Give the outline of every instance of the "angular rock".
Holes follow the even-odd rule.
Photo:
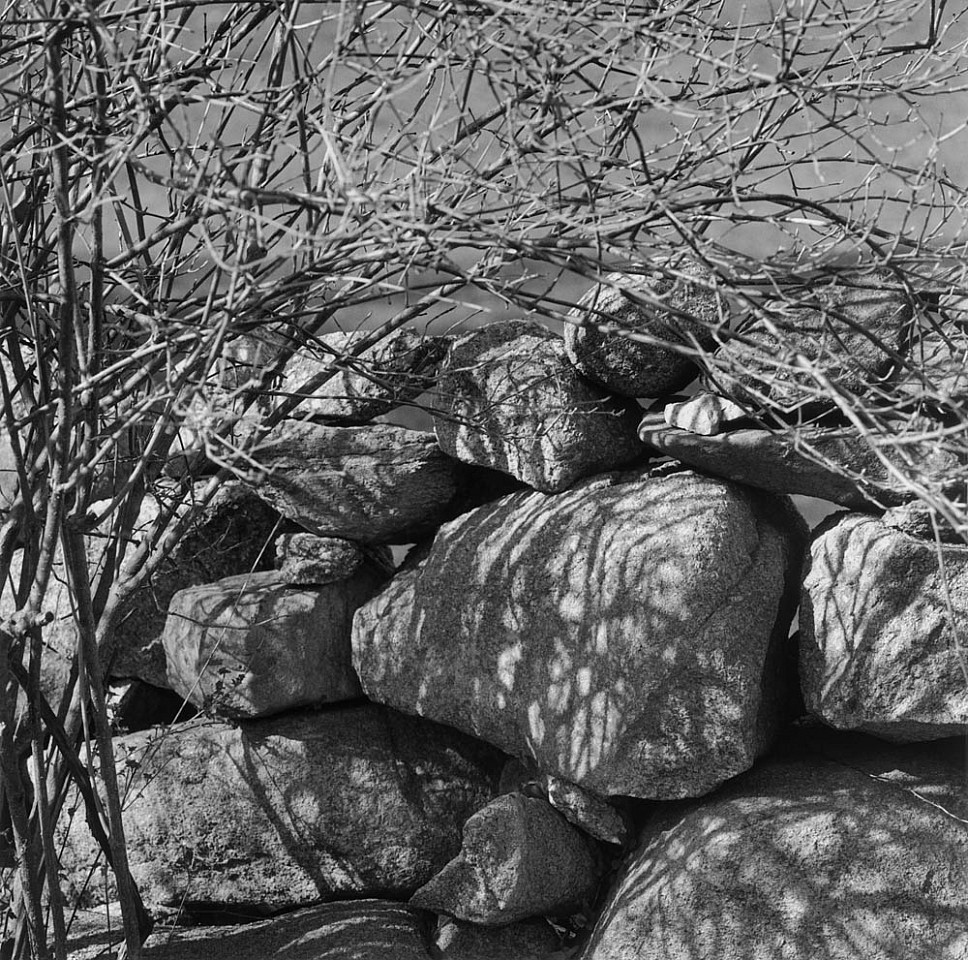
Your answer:
[[[261,921],[240,925],[158,927],[142,949],[146,960],[264,960],[269,957],[284,960],[428,960],[423,916],[399,903],[375,899],[317,905]],[[105,956],[105,947],[112,943],[101,918],[94,935],[82,939],[73,935],[68,943],[72,960],[96,960]],[[118,923],[114,931],[114,945],[123,940]],[[89,931],[97,920],[96,916],[85,924]]]
[[[707,349],[714,345],[711,332],[725,321],[724,304],[717,295],[700,281],[710,277],[699,265],[689,264],[680,268],[680,277],[657,273],[641,276],[611,273],[599,284],[586,293],[570,316],[565,331],[565,344],[569,358],[583,375],[616,393],[630,397],[656,397],[676,392],[696,378],[700,370],[691,358],[668,348],[664,344]],[[595,326],[602,323],[616,325],[628,333],[601,332]],[[636,335],[647,337],[654,342],[635,339]]]
[[[296,411],[301,415],[305,414],[340,425],[364,424],[419,396],[434,386],[438,367],[448,346],[447,338],[422,335],[410,328],[400,328],[356,357],[348,357],[348,351],[369,332],[365,331],[326,334],[321,337],[319,346],[303,350],[289,361],[277,392],[284,396],[296,395],[305,382],[338,360],[346,366],[304,399]]]
[[[870,732],[894,741],[926,740],[968,732],[968,684],[965,679],[965,632],[968,627],[968,545],[941,546],[942,567],[936,543],[907,535],[872,517],[850,514],[820,527],[813,542],[802,594],[800,656],[801,684],[807,708],[835,728]]]
[[[770,322],[759,319],[740,330],[743,339],[729,339],[721,345],[706,373],[717,392],[728,395],[742,404],[788,411],[806,403],[828,406],[835,404],[820,381],[799,360],[802,356],[821,372],[823,378],[845,391],[857,394],[885,380],[895,363],[893,354],[904,354],[911,334],[914,301],[891,270],[857,271],[814,286],[797,302],[777,305]]]
[[[807,531],[790,503],[737,485],[685,472],[663,475],[634,471],[596,478],[555,497],[520,492],[473,511],[442,527],[420,560],[402,570],[354,619],[354,662],[368,697],[460,728],[601,795],[670,798],[701,794],[748,767],[771,739],[777,720],[776,673],[795,604]]]
[[[456,491],[456,465],[439,448],[432,434],[384,424],[359,427],[335,427],[306,422],[287,421],[260,447],[256,458],[266,471],[253,481],[258,494],[285,516],[316,536],[349,538],[362,543],[409,543],[428,535],[443,520]]]
[[[957,526],[952,525],[948,518],[922,501],[913,501],[887,510],[881,518],[885,524],[913,537],[934,542],[937,538],[946,543],[965,545],[965,534],[958,531],[964,524],[964,515],[965,505],[949,501],[948,506],[952,508],[956,518],[960,521]]]
[[[659,416],[647,416],[639,426],[639,436],[649,448],[695,468],[775,493],[813,496],[856,509],[868,509],[899,504],[915,498],[917,494],[892,473],[872,446],[850,428],[800,428],[796,438],[762,429],[737,429],[709,437],[667,426]],[[941,436],[942,425],[920,418],[912,418],[899,425],[898,436],[903,442],[903,451],[914,460],[915,468],[905,466],[897,450],[882,446],[879,453],[904,473],[916,475],[953,493],[962,485],[965,466],[956,454],[931,438]],[[904,442],[905,434],[924,438]]]
[[[156,687],[167,687],[167,672],[161,638],[170,597],[182,587],[253,569],[262,569],[272,564],[271,533],[279,517],[241,484],[227,483],[210,504],[200,510],[196,520],[161,563],[155,576],[138,588],[123,608],[116,632],[115,653],[109,672],[111,677],[142,680]],[[67,684],[78,641],[66,571],[59,548],[42,608],[54,617],[45,628],[41,680],[41,690],[55,709]],[[94,531],[87,539],[87,557],[92,584],[96,584],[109,558],[110,518],[103,529]],[[151,496],[146,498],[131,535],[121,544],[123,556],[131,556],[157,515],[161,504]],[[12,586],[20,582],[22,551],[15,552],[11,560],[11,577],[0,586],[0,610],[6,615],[18,608]]]
[[[663,417],[667,425],[705,436],[720,434],[727,425],[746,419],[748,412],[733,401],[708,392],[704,392],[686,401],[669,403],[663,408]]]
[[[326,584],[345,579],[353,575],[365,561],[364,549],[354,541],[338,538],[320,537],[307,533],[283,534],[276,541],[276,557],[281,579],[289,584],[300,585]]]
[[[272,541],[279,519],[278,514],[240,482],[231,481],[224,484],[205,506],[196,508],[195,518],[184,535],[165,556],[152,578],[140,587],[125,606],[118,624],[116,654],[109,675],[119,678],[139,679],[155,686],[168,687],[167,668],[162,640],[170,600],[178,590],[239,574],[271,570],[274,560]],[[146,498],[137,524],[135,541],[127,548],[132,551],[159,514],[164,503],[154,498]],[[177,509],[182,516],[196,500],[193,493]],[[159,484],[155,487],[160,496],[165,489]],[[200,493],[204,483],[193,488]]]
[[[762,764],[705,801],[661,810],[647,826],[639,848],[613,890],[582,955],[583,960],[663,960],[782,958],[786,960],[910,960],[963,960],[968,954],[968,905],[963,894],[968,880],[968,859],[963,744],[952,743],[941,749],[897,750],[876,754],[867,749],[833,759],[785,759]]]
[[[543,919],[526,920],[500,927],[483,927],[446,918],[439,925],[432,939],[433,956],[439,960],[536,960],[540,957],[551,957],[561,946],[560,940],[551,925]]]
[[[502,795],[471,817],[464,826],[461,853],[413,895],[409,904],[482,925],[503,925],[531,917],[563,915],[574,910],[594,893],[601,875],[592,844],[545,801],[515,793]]]
[[[508,321],[493,324],[455,340],[442,366],[436,401],[435,430],[440,446],[448,454],[464,462],[500,470],[545,493],[564,490],[579,478],[626,464],[640,457],[643,451],[634,432],[639,410],[582,379],[567,358],[561,338],[536,322]]]
[[[205,712],[235,719],[266,716],[285,710],[355,698],[362,693],[351,662],[351,627],[354,611],[378,590],[385,577],[366,567],[351,578],[320,586],[298,588],[288,585],[278,572],[241,575],[181,590],[171,599],[163,641],[166,654],[169,686]]]
[[[125,809],[125,830],[133,876],[147,904],[192,908],[193,904],[255,906],[271,911],[323,900],[369,896],[407,898],[459,852],[462,823],[492,798],[502,756],[485,745],[446,728],[369,704],[319,712],[296,712],[239,725],[197,720],[171,728],[162,737],[137,734],[115,740],[119,762],[132,772]],[[86,826],[76,817],[63,862],[75,890],[81,886],[96,852]]]

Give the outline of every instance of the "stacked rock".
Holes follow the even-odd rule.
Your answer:
[[[259,563],[184,582],[164,598],[164,681],[204,715],[165,731],[118,738],[133,779],[126,820],[134,876],[154,909],[309,910],[253,926],[253,941],[270,945],[308,922],[335,957],[364,943],[335,934],[356,901],[362,938],[384,917],[387,950],[462,960],[563,956],[588,959],[782,956],[791,958],[968,957],[968,850],[962,757],[945,738],[968,730],[968,692],[959,630],[968,616],[965,547],[954,530],[914,506],[883,511],[913,498],[890,460],[848,429],[820,385],[842,398],[903,380],[916,304],[891,275],[860,272],[730,332],[729,303],[706,267],[685,262],[632,277],[610,274],[582,300],[564,339],[533,320],[496,323],[445,342],[409,339],[354,359],[337,339],[287,373],[279,392],[308,396],[301,420],[284,421],[252,454],[260,469],[247,480],[272,520]],[[933,449],[924,432],[940,421],[929,408],[911,440],[922,469],[946,491],[963,464]],[[433,434],[371,420],[429,389],[433,396]],[[848,507],[810,535],[790,496],[802,492]],[[79,827],[68,839],[64,865],[79,887],[94,850]],[[817,411],[823,424],[797,435],[767,428]],[[336,360],[342,379],[315,394],[316,371]],[[641,420],[640,397],[659,398],[660,411]],[[942,361],[954,385],[957,351]],[[700,393],[681,395],[705,371]]]

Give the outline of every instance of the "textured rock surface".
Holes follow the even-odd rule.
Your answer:
[[[916,538],[929,540],[933,543],[939,538],[942,542],[965,545],[965,538],[956,527],[951,525],[948,519],[920,500],[888,509],[881,518],[887,525]],[[956,516],[964,514],[964,503],[959,511],[956,505],[948,504],[954,506]]]
[[[143,948],[144,960],[290,960],[428,960],[424,916],[398,903],[375,900],[361,900],[344,903],[328,903],[305,908],[270,919],[237,926],[200,926],[168,928],[159,925]],[[113,939],[102,929],[103,919],[95,913],[69,939],[69,956],[74,960],[95,960],[103,957],[106,945],[118,942],[118,922]]]
[[[912,369],[900,370],[894,388],[898,393],[916,398],[926,397],[943,405],[958,406],[968,400],[968,330],[954,325],[948,325],[940,329],[929,331],[911,347],[909,360]]]
[[[716,354],[716,365],[710,368],[709,378],[717,390],[743,403],[789,410],[806,402],[833,406],[828,390],[796,358],[805,356],[827,380],[846,392],[859,393],[884,379],[894,364],[892,353],[904,353],[910,335],[914,301],[891,271],[876,270],[843,275],[832,282],[814,285],[797,304],[778,305],[770,324],[760,319],[740,330],[744,338],[725,341]]]
[[[410,898],[411,905],[483,925],[501,925],[536,916],[554,916],[570,913],[594,893],[601,875],[591,843],[545,801],[513,793],[500,796],[468,820],[464,827],[461,853]]]
[[[316,587],[292,587],[276,572],[236,576],[182,590],[171,599],[163,641],[166,653],[169,686],[200,708],[215,715],[237,719],[265,716],[288,709],[355,698],[362,693],[351,662],[350,636],[353,612],[377,591],[384,578],[371,568],[363,568],[351,578]]]
[[[665,798],[702,794],[749,766],[770,739],[776,716],[773,670],[782,650],[798,587],[805,531],[788,502],[686,471],[664,476],[635,471],[596,478],[555,497],[519,492],[444,525],[420,562],[404,568],[354,619],[354,662],[369,697],[461,728],[599,794]]]
[[[139,679],[156,686],[167,687],[165,658],[161,642],[168,602],[177,589],[272,564],[272,548],[264,549],[278,516],[242,485],[230,482],[217,494],[213,502],[199,511],[199,517],[161,565],[156,575],[137,590],[124,609],[117,629],[114,661],[110,671],[113,677]],[[58,549],[43,609],[52,613],[53,621],[44,628],[44,649],[41,679],[43,692],[55,708],[66,685],[77,640],[65,567]],[[11,576],[0,588],[0,614],[10,615],[17,607],[11,584],[19,583],[22,555],[18,550],[11,559]],[[88,564],[93,584],[106,564],[107,536],[96,531],[88,540]],[[147,497],[127,549],[131,553],[159,512],[159,503]]]
[[[624,820],[618,811],[605,800],[571,782],[549,774],[543,774],[540,781],[550,804],[569,821],[600,841],[622,845],[628,838],[628,831]]]
[[[358,570],[366,558],[363,549],[357,542],[340,538],[322,537],[307,533],[283,534],[276,540],[276,557],[281,579],[290,584],[325,584],[348,578]]]
[[[582,374],[615,392],[630,397],[657,397],[680,390],[698,375],[698,368],[690,358],[665,347],[663,343],[709,349],[713,344],[711,331],[724,320],[723,305],[713,291],[696,281],[708,276],[694,264],[681,269],[685,276],[608,274],[603,282],[585,294],[570,319],[574,321],[565,328],[565,340],[568,356]],[[644,335],[658,342],[648,343],[615,333],[600,332],[592,324],[604,322],[618,325],[632,334]]]
[[[447,348],[447,339],[439,337],[424,336],[409,328],[401,328],[356,357],[346,357],[348,352],[368,331],[324,334],[320,339],[321,345],[295,355],[287,365],[277,393],[287,396],[296,394],[305,382],[341,357],[347,368],[336,372],[334,376],[306,397],[298,408],[298,413],[346,425],[365,423],[415,398],[433,387],[437,368]]]
[[[136,763],[124,817],[133,876],[147,903],[174,906],[197,903],[251,905],[275,909],[329,899],[367,896],[408,897],[459,852],[462,823],[491,799],[502,757],[486,746],[446,728],[370,705],[317,712],[299,712],[237,726],[198,720],[171,729],[162,740],[137,734],[116,741],[119,760]],[[70,880],[79,887],[94,853],[86,825],[76,821],[64,859]]]
[[[540,957],[552,958],[561,945],[559,939],[551,925],[540,919],[527,920],[501,927],[482,927],[447,918],[439,925],[432,939],[433,956],[438,960],[536,960]]]
[[[582,379],[566,357],[562,339],[534,321],[498,322],[456,340],[442,365],[436,403],[435,430],[443,451],[465,462],[500,470],[546,493],[564,490],[580,477],[626,464],[643,454],[635,433],[637,409],[609,396],[600,388]]]
[[[896,740],[915,740],[945,737],[968,730],[968,685],[965,680],[965,632],[968,625],[968,546],[943,546],[943,572],[939,564],[936,544],[906,535],[875,518],[852,514],[820,527],[811,547],[809,568],[804,581],[801,615],[800,667],[801,683],[807,708],[837,728],[862,730]]]
[[[708,392],[704,392],[686,401],[668,403],[663,410],[663,419],[667,425],[705,436],[712,436],[720,433],[730,424],[746,419],[748,415],[746,411],[733,401]]]
[[[609,897],[582,960],[750,960],[763,957],[796,960],[963,960],[968,956],[968,907],[963,893],[968,882],[968,851],[963,744],[947,743],[943,747],[876,751],[868,743],[853,751],[838,750],[830,759],[788,759],[765,763],[705,801],[660,810],[644,831],[642,844]]]
[[[223,485],[208,504],[198,509],[197,517],[185,535],[159,565],[154,576],[137,591],[122,613],[117,633],[117,655],[110,673],[115,677],[140,679],[157,686],[167,686],[167,671],[162,642],[169,601],[177,591],[193,585],[207,583],[238,574],[270,570],[274,563],[272,539],[279,516],[242,483],[232,481]],[[158,515],[161,505],[158,501],[146,499],[138,524],[140,530],[145,531]]]
[[[441,452],[432,434],[384,424],[344,428],[292,421],[283,423],[260,449],[257,459],[268,471],[257,481],[257,492],[283,515],[315,535],[347,538],[366,543],[409,543],[432,531],[444,517],[456,491],[455,464]]]
[[[802,444],[816,452],[816,460],[801,452],[793,440],[763,429],[738,429],[712,436],[703,436],[684,430],[668,427],[659,416],[649,416],[640,423],[639,436],[648,447],[698,469],[776,493],[799,494],[821,498],[852,508],[869,508],[877,504],[888,506],[910,500],[916,495],[891,473],[868,443],[848,429],[801,429]],[[930,437],[920,442],[906,443],[904,448],[914,459],[924,476],[954,491],[963,484],[965,466],[949,451],[943,450]],[[936,434],[942,429],[940,424],[914,418],[899,425],[899,437],[920,435],[925,429]],[[880,448],[889,461],[896,462],[897,458],[890,448]],[[853,479],[838,472],[838,468],[864,480]]]

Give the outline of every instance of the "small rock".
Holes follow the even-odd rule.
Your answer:
[[[510,321],[494,323],[455,340],[442,366],[436,401],[435,431],[442,450],[461,461],[500,470],[543,492],[563,491],[577,479],[634,461],[643,451],[635,434],[639,408],[609,395],[604,390],[583,380],[568,360],[561,338],[536,322]]]
[[[298,414],[311,414],[314,418],[340,425],[364,424],[414,399],[434,386],[436,371],[446,351],[448,342],[446,338],[422,335],[410,328],[400,328],[356,357],[348,357],[348,351],[369,332],[334,333],[322,335],[319,347],[305,349],[293,357],[287,365],[277,393],[287,397],[299,390],[305,382],[338,359],[346,366],[305,398],[297,409]]]
[[[670,403],[664,407],[663,416],[666,423],[670,426],[707,436],[719,434],[728,424],[747,419],[750,414],[734,401],[706,392],[686,401]]]
[[[914,490],[887,467],[878,452],[902,474],[935,484],[954,495],[963,484],[964,465],[953,450],[939,442],[943,428],[937,423],[917,416],[897,423],[899,447],[880,446],[877,450],[852,428],[801,428],[788,434],[761,429],[735,429],[711,437],[667,426],[659,416],[645,417],[639,427],[639,437],[650,448],[697,469],[775,493],[813,496],[855,509],[869,509],[902,503],[918,496]],[[913,466],[904,465],[903,456],[911,457]]]
[[[169,686],[206,712],[230,718],[259,717],[294,708],[355,698],[362,693],[351,663],[350,635],[353,612],[377,591],[383,578],[365,569],[352,578],[313,588],[291,587],[275,572],[237,576],[179,591],[171,600],[164,636]]]
[[[766,761],[703,801],[657,811],[608,899],[582,955],[583,960],[669,960],[779,958],[786,960],[963,960],[968,954],[968,832],[965,828],[964,744],[953,743],[910,750],[856,751],[853,755]]]
[[[325,900],[378,896],[405,900],[443,868],[460,850],[462,824],[493,797],[502,754],[451,729],[367,704],[320,711],[298,711],[240,724],[198,719],[169,728],[164,734],[135,734],[114,739],[117,763],[129,776],[125,813],[125,832],[133,877],[147,904],[183,908],[232,906],[273,911]],[[100,855],[83,818],[76,817],[70,830],[62,862],[73,891],[86,888],[89,868]],[[88,897],[114,897],[113,889],[88,888]]]
[[[532,919],[497,927],[484,927],[442,917],[432,940],[433,956],[439,960],[537,960],[542,957],[548,957],[561,947],[560,939],[552,926],[544,919]]]
[[[889,526],[913,537],[934,542],[937,538],[943,543],[966,545],[966,537],[968,530],[965,519],[965,505],[949,501],[948,506],[952,508],[960,522],[957,528],[952,526],[948,519],[935,509],[921,501],[913,501],[887,510],[882,517],[883,522]],[[964,531],[959,533],[959,527]]]
[[[942,545],[909,536],[873,517],[847,513],[820,526],[813,542],[802,594],[800,656],[801,683],[807,708],[838,729],[865,731],[895,741],[915,741],[947,737],[968,731],[968,685],[965,680],[965,638],[968,625],[968,545]]]
[[[364,562],[365,556],[363,548],[355,541],[331,537],[321,537],[307,533],[283,534],[276,541],[276,555],[280,578],[289,585],[322,585],[349,578],[355,573]]]
[[[694,348],[711,348],[714,342],[710,332],[725,321],[724,304],[714,291],[699,281],[710,277],[699,265],[688,264],[678,268],[681,277],[658,273],[642,276],[612,273],[582,298],[565,331],[565,343],[568,356],[583,375],[616,393],[630,397],[657,397],[680,390],[697,376],[699,369],[690,357],[665,347],[663,343]],[[629,334],[598,331],[596,325],[604,322],[617,325]],[[659,342],[644,342],[635,338],[636,333],[654,339]]]
[[[252,480],[257,493],[286,517],[317,536],[352,539],[364,543],[409,543],[430,534],[445,517],[456,492],[456,465],[439,448],[432,434],[384,424],[358,427],[334,427],[288,420],[278,426],[274,435],[260,448],[257,459],[265,471]]]
[[[567,914],[593,894],[601,877],[592,845],[545,801],[516,794],[505,794],[471,817],[464,826],[461,853],[410,898],[410,905],[448,914],[465,921],[486,925],[503,925],[530,917]]]
[[[541,781],[550,804],[570,822],[594,838],[606,843],[624,845],[628,838],[628,829],[622,815],[604,799],[568,781],[550,774],[544,774]]]

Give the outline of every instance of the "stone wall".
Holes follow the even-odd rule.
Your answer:
[[[281,425],[256,455],[265,472],[251,490],[290,525],[274,545],[275,569],[255,573],[242,563],[211,583],[195,575],[166,597],[163,682],[201,714],[187,723],[120,736],[116,747],[132,773],[125,817],[135,879],[156,913],[222,908],[259,915],[304,906],[327,924],[318,902],[359,901],[360,957],[428,955],[456,960],[565,956],[595,960],[778,957],[817,960],[968,957],[968,807],[960,736],[968,724],[963,628],[968,620],[968,546],[935,540],[931,523],[885,464],[829,410],[811,435],[812,456],[761,425],[766,414],[788,413],[802,383],[761,360],[772,333],[753,327],[745,345],[710,336],[724,308],[697,268],[673,283],[612,277],[585,298],[564,340],[530,320],[497,323],[447,342],[403,340],[382,348],[369,377],[354,374],[310,404],[313,418]],[[890,356],[910,343],[911,303],[880,274],[861,274],[830,289],[790,327],[796,351],[822,359],[837,387],[856,392],[895,375]],[[370,421],[429,388],[434,392],[435,435]],[[82,901],[93,847],[81,825],[68,837],[63,863]],[[789,497],[806,493],[846,507],[811,535]],[[941,485],[964,479],[964,465],[925,446],[922,466]],[[407,943],[373,945],[373,918],[386,915]],[[298,914],[251,928],[273,944]],[[581,321],[594,317],[625,326],[626,336],[602,334]],[[843,335],[860,323],[889,350]],[[699,347],[736,362],[695,365]],[[159,684],[157,664],[139,679],[135,655],[126,676]],[[387,548],[415,544],[397,568]],[[355,942],[350,929],[327,957]]]

